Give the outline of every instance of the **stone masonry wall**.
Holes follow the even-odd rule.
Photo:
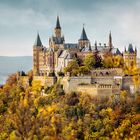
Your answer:
[[[57,81],[56,77],[51,77],[39,76],[35,76],[34,75],[33,80],[37,81],[41,81],[41,85],[44,86],[49,86],[47,87],[53,86],[56,82]]]
[[[80,76],[82,77],[64,77],[61,82],[61,83],[63,86],[65,92],[68,93],[72,92],[73,91],[77,91],[77,88],[79,84],[91,84],[91,77],[89,76],[82,76],[84,77]]]

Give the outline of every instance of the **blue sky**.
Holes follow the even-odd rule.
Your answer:
[[[93,45],[96,39],[98,43],[104,44],[108,42],[108,36],[110,29],[112,33],[113,42],[114,46],[120,48],[120,50],[123,50],[124,46],[128,46],[129,43],[131,43],[138,48],[138,52],[140,52],[140,0],[0,0],[0,55],[16,56],[25,55],[32,55],[32,47],[34,43],[36,36],[38,30],[42,40],[43,45],[48,46],[48,41],[50,36],[52,36],[54,27],[55,27],[57,14],[59,14],[63,34],[64,34],[66,42],[77,42],[80,36],[82,30],[83,22],[89,39]]]

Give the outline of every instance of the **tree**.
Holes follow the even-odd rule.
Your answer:
[[[79,67],[79,73],[85,75],[89,74],[90,73],[90,69],[86,66],[83,66]]]
[[[113,67],[116,68],[122,68],[124,64],[124,60],[122,56],[116,55],[118,56],[114,56],[112,57],[113,61]]]
[[[69,73],[73,75],[77,75],[78,73],[79,66],[77,60],[73,60],[69,62],[68,65],[64,70],[65,73],[69,72]]]
[[[94,66],[95,68],[102,67],[102,60],[101,56],[99,56],[98,52],[94,52],[94,55],[93,53],[95,62]]]
[[[105,56],[103,60],[103,67],[108,68],[113,68],[113,61],[112,56]]]
[[[93,54],[90,54],[86,56],[84,60],[84,65],[90,69],[92,69],[93,68],[95,64],[95,60]]]

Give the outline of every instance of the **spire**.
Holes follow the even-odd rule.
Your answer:
[[[112,49],[113,48],[112,39],[111,31],[110,30],[109,37],[109,48]]]
[[[80,40],[88,40],[85,30],[84,26],[83,24],[83,29],[81,35]]]
[[[95,51],[98,51],[97,45],[97,41],[95,41]]]
[[[126,50],[126,46],[125,49],[125,54],[127,51]]]
[[[35,41],[34,46],[42,46],[42,43],[40,38],[39,33],[37,33],[37,37]]]
[[[56,27],[55,29],[61,29],[59,18],[59,16],[57,16]]]
[[[116,54],[117,55],[121,55],[121,53],[119,49],[117,47]]]
[[[135,46],[135,53],[137,53],[137,48]]]
[[[133,46],[132,44],[129,44],[128,49],[129,54],[130,53],[134,53]]]

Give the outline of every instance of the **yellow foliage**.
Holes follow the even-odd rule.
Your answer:
[[[41,85],[41,81],[37,80],[33,80],[32,85],[32,91],[37,92],[41,91],[42,86]]]
[[[50,105],[52,106],[48,106],[47,109],[48,113],[53,113],[56,109],[56,105]]]

